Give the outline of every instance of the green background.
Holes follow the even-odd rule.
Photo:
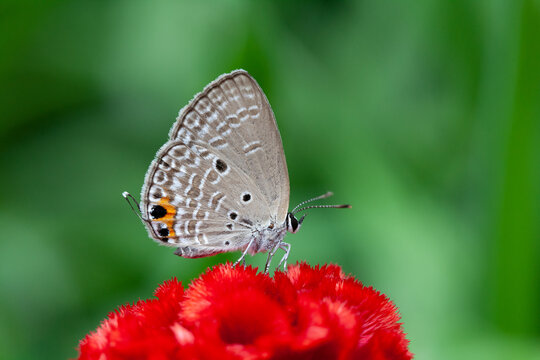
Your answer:
[[[176,275],[185,284],[212,265],[237,258],[237,253],[195,260],[174,257],[172,249],[156,246],[120,194],[125,190],[138,195],[148,165],[165,139],[179,109],[216,76],[240,67],[248,70],[259,82],[272,104],[283,139],[291,180],[291,205],[331,189],[336,195],[329,202],[352,203],[352,210],[311,210],[300,233],[286,237],[292,244],[291,261],[305,260],[312,264],[335,262],[360,280],[386,293],[399,307],[416,359],[540,359],[540,0],[357,1],[127,1],[3,1],[0,5],[0,352],[3,359],[58,359],[76,357],[76,343],[116,306],[150,296],[157,284]],[[266,255],[257,255],[248,262],[262,265]]]

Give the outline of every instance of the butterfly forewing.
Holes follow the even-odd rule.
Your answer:
[[[289,196],[289,182],[287,168],[280,136],[273,113],[266,97],[257,83],[248,73],[242,70],[238,70],[229,74],[223,75],[209,85],[184,108],[180,112],[179,116],[169,135],[171,139],[180,139],[187,143],[196,139],[223,153],[231,161],[254,181],[265,196],[273,214],[284,221],[287,212]]]
[[[141,208],[151,237],[175,246],[196,246],[198,252],[186,257],[205,256],[212,253],[237,250],[245,246],[249,240],[253,229],[275,223],[282,224],[285,220],[289,197],[288,175],[281,140],[272,111],[264,94],[253,78],[245,71],[239,70],[220,77],[209,85],[182,110],[169,135],[170,139],[160,150],[149,168],[142,191]]]

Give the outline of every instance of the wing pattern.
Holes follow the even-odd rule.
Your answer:
[[[264,94],[253,78],[242,69],[221,76],[209,85],[186,106],[181,111],[169,134],[169,140],[158,152],[147,173],[141,196],[141,211],[151,237],[165,244],[179,247],[178,254],[188,257],[206,256],[221,252],[239,250],[246,246],[254,230],[285,221],[289,197],[289,187],[288,174],[281,140],[272,111]]]

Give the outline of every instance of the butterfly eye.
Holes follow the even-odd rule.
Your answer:
[[[287,224],[287,231],[291,233],[295,233],[299,230],[303,217],[299,222],[293,214],[289,213],[287,216],[286,222]]]

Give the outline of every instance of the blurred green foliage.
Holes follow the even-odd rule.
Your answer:
[[[416,359],[538,359],[540,355],[540,40],[540,0],[490,1],[390,1],[386,0],[334,1],[142,1],[4,1],[0,6],[0,229],[0,352],[3,359],[54,359],[74,357],[76,343],[117,305],[149,297],[158,283],[175,275],[186,284],[210,265],[237,258],[237,253],[196,260],[180,259],[147,238],[146,231],[120,196],[124,189],[137,194],[150,161],[165,139],[179,109],[217,75],[239,67],[249,70],[263,87],[273,107],[281,131],[290,171],[292,204],[329,190],[336,192],[333,202],[354,204],[352,210],[313,210],[298,235],[289,235],[292,261],[305,260],[312,264],[333,262],[390,296],[400,308]],[[260,254],[248,261],[260,266],[266,257]]]

